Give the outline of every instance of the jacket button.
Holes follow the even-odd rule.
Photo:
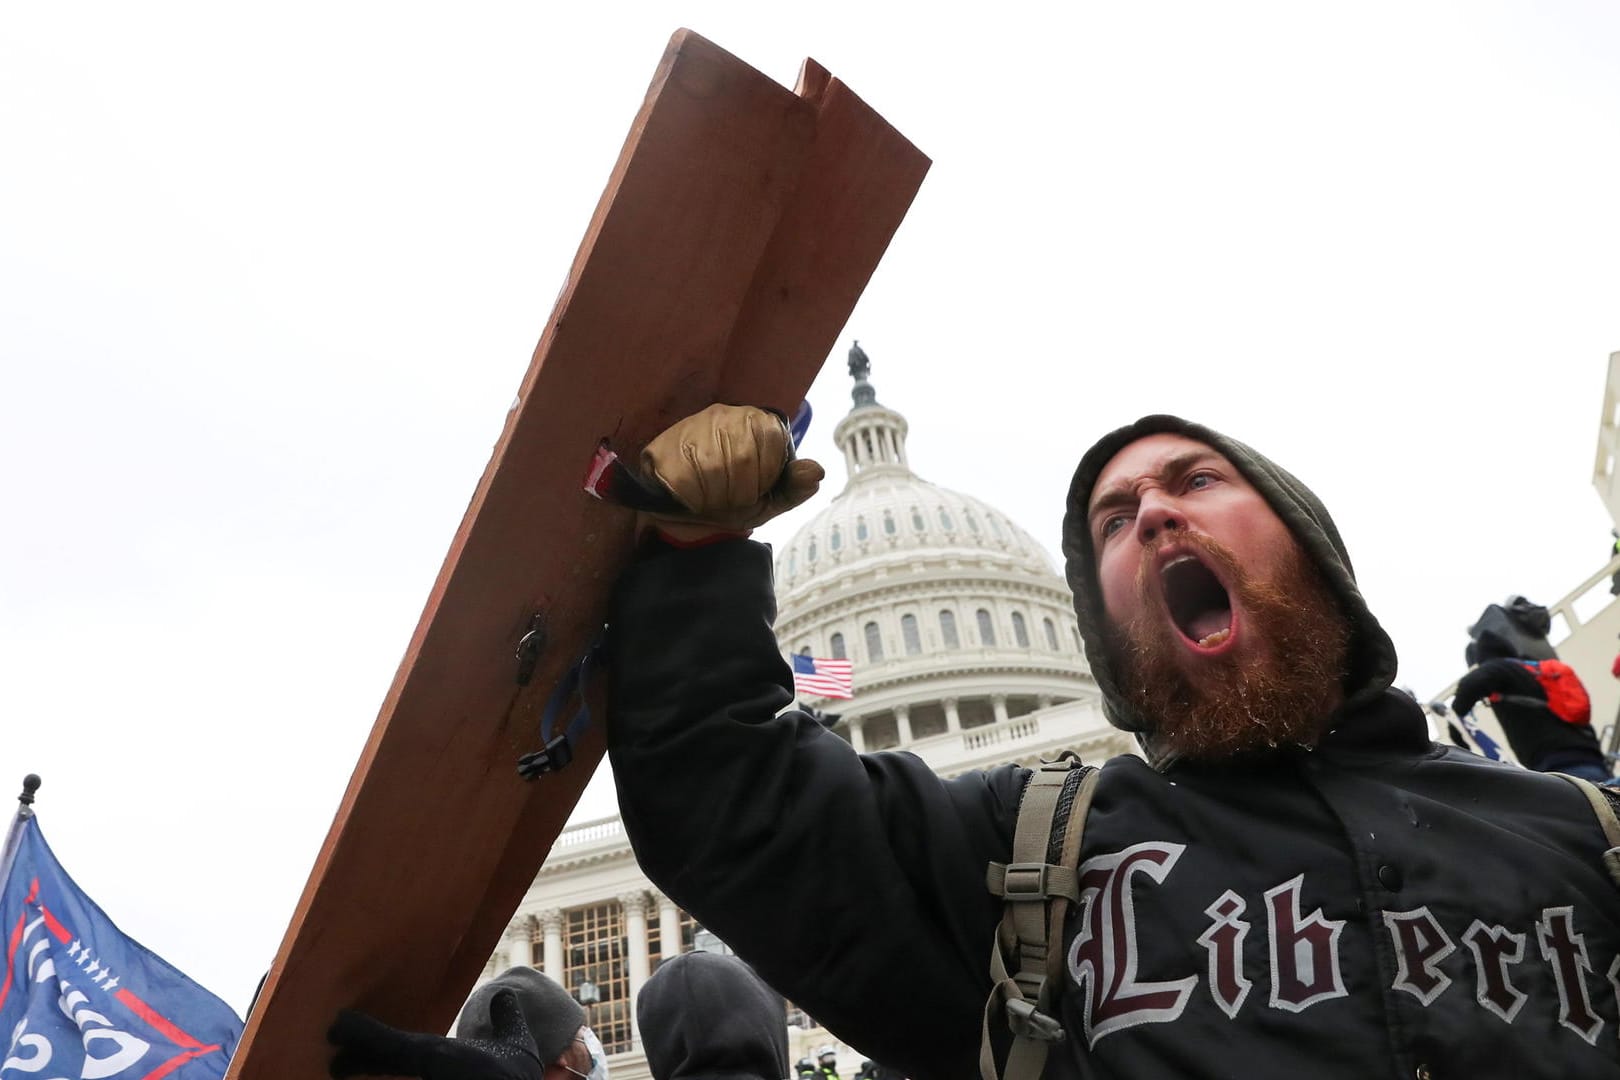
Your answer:
[[[1403,883],[1403,877],[1398,867],[1388,864],[1379,867],[1377,871],[1377,877],[1381,885],[1388,891],[1399,891]]]

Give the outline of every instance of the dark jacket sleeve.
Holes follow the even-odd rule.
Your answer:
[[[1465,674],[1458,682],[1453,708],[1459,715],[1466,713],[1480,700],[1494,694],[1503,694],[1534,698],[1545,702],[1546,695],[1535,676],[1521,664],[1509,659],[1496,658],[1485,661]]]
[[[860,754],[791,705],[791,678],[772,631],[775,609],[769,549],[749,541],[731,541],[689,550],[663,550],[635,564],[620,582],[611,618],[612,658],[608,740],[621,811],[639,863],[654,882],[800,1007],[858,1049],[920,1078],[974,1076],[984,1000],[989,991],[988,956],[1000,905],[984,887],[986,862],[1006,860],[1026,770],[1009,766],[944,781],[910,753]]]

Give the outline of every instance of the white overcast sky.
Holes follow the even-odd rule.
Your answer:
[[[968,9],[831,1],[815,4],[8,4],[0,20],[0,799],[29,771],[42,773],[41,824],[68,869],[122,926],[241,1009],[270,958],[537,339],[543,321],[670,32],[688,25],[790,86],[804,55],[818,57],[934,158],[933,170],[811,398],[820,414],[808,446],[843,476],[828,436],[848,402],[843,355],[852,336],[870,351],[879,398],[909,415],[917,472],[995,503],[1057,552],[1063,494],[1075,459],[1101,432],[1146,412],[1177,411],[1248,440],[1314,486],[1337,516],[1370,601],[1403,652],[1402,680],[1428,695],[1459,674],[1465,624],[1510,590],[1551,602],[1603,565],[1610,523],[1590,485],[1607,357],[1620,344],[1620,7],[1608,2],[1007,4]],[[599,786],[584,813],[612,812]]]

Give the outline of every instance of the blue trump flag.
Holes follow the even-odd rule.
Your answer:
[[[31,811],[24,809],[9,835],[0,862],[0,939],[4,952],[4,978],[0,985],[0,1080],[39,1080],[64,1076],[86,1080],[219,1080],[242,1032],[243,1023],[227,1005],[121,932],[61,868],[41,835]]]

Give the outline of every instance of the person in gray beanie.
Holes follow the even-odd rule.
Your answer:
[[[784,1080],[789,1073],[786,1019],[783,998],[763,983],[747,965],[733,957],[693,951],[665,961],[644,985],[635,1003],[638,1025],[652,1080]]]
[[[1174,416],[1151,416],[1106,435],[1082,456],[1069,492],[1062,542],[1079,625],[1108,719],[1136,735],[1143,749],[1090,770],[1012,765],[942,778],[909,753],[862,754],[794,706],[792,677],[775,636],[771,553],[746,532],[807,495],[818,469],[801,461],[788,473],[789,442],[762,410],[715,406],[658,436],[643,451],[644,472],[664,480],[688,512],[643,520],[640,556],[620,579],[610,615],[612,668],[607,736],[623,820],[644,872],[668,895],[840,1038],[919,1080],[995,1075],[1011,1049],[1018,1075],[1054,1078],[1541,1077],[1620,1076],[1620,897],[1604,861],[1603,794],[1432,743],[1419,705],[1391,687],[1397,654],[1358,587],[1347,548],[1323,503],[1302,481],[1242,442]],[[1021,806],[1039,806],[1056,773],[1075,826],[1014,854]],[[1045,937],[1053,942],[1039,968],[991,970]],[[805,865],[840,867],[810,890],[801,885]]]
[[[329,1070],[335,1080],[362,1075],[416,1076],[422,1080],[565,1080],[566,1076],[605,1080],[605,1055],[586,1023],[585,1010],[564,988],[535,968],[517,965],[474,990],[458,1016],[455,1038],[400,1031],[356,1010],[342,1011],[327,1036],[338,1048]]]

